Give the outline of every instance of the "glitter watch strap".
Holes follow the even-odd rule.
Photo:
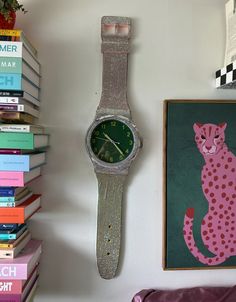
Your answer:
[[[102,94],[99,106],[96,113],[120,114],[123,115],[130,116],[130,111],[127,99],[127,78],[128,64],[129,42],[131,30],[131,19],[126,17],[112,17],[106,16],[102,18],[101,29],[102,42],[103,64],[102,90]]]
[[[97,230],[97,264],[99,272],[102,278],[106,279],[110,279],[114,277],[116,273],[119,261],[120,250],[121,236],[122,205],[122,199],[124,183],[127,175],[117,175],[109,174],[97,173],[99,198],[98,203]]]

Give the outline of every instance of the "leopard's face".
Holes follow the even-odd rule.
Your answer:
[[[224,132],[226,128],[227,124],[225,123],[217,125],[213,124],[203,124],[195,123],[193,126],[195,133],[195,140],[198,148],[201,154],[205,156],[213,156],[219,152],[223,147],[224,146],[225,136]]]

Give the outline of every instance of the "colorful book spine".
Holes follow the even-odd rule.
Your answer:
[[[22,52],[23,47],[22,42],[0,41],[0,57],[22,57],[23,53]]]
[[[20,187],[24,186],[24,172],[16,172],[0,171],[0,186],[4,187],[7,186]],[[1,219],[0,221],[1,223]]]
[[[20,294],[14,295],[15,294],[10,294],[6,296],[4,295],[5,296],[0,295],[0,302],[23,302],[22,298],[21,300],[21,296]]]
[[[4,73],[0,73],[0,89],[2,90],[6,89],[11,90],[21,90],[22,88],[22,78],[21,74],[16,74]]]
[[[15,201],[15,197],[12,196],[8,197],[1,197],[0,195],[0,202],[14,202]]]
[[[0,171],[11,171],[20,172],[29,171],[30,169],[30,156],[28,155],[10,155],[0,154]]]
[[[9,90],[0,90],[0,96],[3,97],[23,97],[24,95],[24,91],[20,90],[13,90],[15,91]]]
[[[0,240],[9,240],[16,239],[16,234],[1,234],[0,232]]]
[[[0,69],[1,73],[22,73],[22,58],[18,57],[0,57]]]
[[[18,294],[20,294],[22,290],[22,281],[18,280],[8,280],[10,281],[5,280],[1,280],[0,283],[0,295]]]
[[[0,207],[4,208],[5,207],[15,207],[16,206],[16,202],[1,202],[0,200]]]
[[[20,98],[18,97],[0,97],[0,103],[3,104],[16,104],[20,103]]]
[[[1,208],[0,211],[0,221],[4,223],[25,223],[27,219],[40,209],[40,194],[34,194],[22,204],[16,207],[9,207]],[[32,211],[31,209],[32,204],[37,201],[37,207]],[[27,209],[31,210],[28,214]]]
[[[0,196],[4,197],[13,196],[14,196],[15,192],[15,189],[10,187],[0,187]]]
[[[2,224],[1,222],[0,226],[0,230],[3,231],[7,231],[15,229],[20,225],[16,224]]]
[[[22,151],[19,149],[0,149],[0,154],[11,154],[18,155],[22,154]]]
[[[38,87],[33,83],[28,80],[21,75],[23,74],[11,73],[0,73],[0,90],[10,90],[8,91],[15,90],[24,90],[30,94],[34,97],[38,99],[39,99],[39,87]]]
[[[0,148],[9,149],[32,149],[30,150],[34,149],[34,135],[31,133],[10,133],[0,132]]]

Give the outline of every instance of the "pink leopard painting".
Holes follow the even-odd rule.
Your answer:
[[[201,237],[205,247],[214,255],[211,257],[205,256],[197,247],[193,236],[194,208],[187,208],[184,220],[183,234],[186,245],[193,256],[200,262],[208,266],[215,266],[223,263],[229,258],[236,255],[236,195],[236,156],[229,150],[225,141],[225,135],[226,123],[217,124],[207,123],[206,124],[194,123],[193,127],[195,134],[195,142],[205,162],[202,168],[201,175],[202,190],[205,198],[208,203],[208,211],[201,221]]]

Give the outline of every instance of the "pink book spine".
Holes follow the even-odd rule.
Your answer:
[[[16,295],[8,294],[10,295],[4,296],[6,295],[2,296],[0,294],[0,301],[3,302],[22,302],[21,297],[21,295],[20,294]]]
[[[16,172],[0,171],[0,186],[5,186],[20,187],[24,186],[24,176],[23,172]]]
[[[0,154],[12,154],[17,155],[21,154],[21,150],[19,149],[0,149]]]
[[[1,263],[0,266],[0,281],[1,279],[10,280],[25,280],[28,278],[27,273],[27,264],[22,264],[24,263],[19,264],[15,264],[11,263],[12,264],[5,263],[7,264]],[[1,298],[1,294],[0,296]]]
[[[0,295],[11,294],[21,294],[22,292],[22,281],[20,280],[1,280],[0,283]]]

